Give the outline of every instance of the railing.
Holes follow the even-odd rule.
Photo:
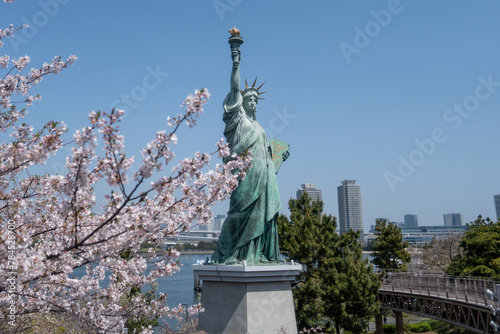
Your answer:
[[[499,309],[499,304],[498,297],[493,300],[489,294],[488,296],[487,289],[498,296],[500,288],[500,282],[488,279],[478,279],[430,274],[423,274],[415,272],[395,273],[389,272],[384,279],[381,290],[387,290],[403,292],[414,294],[431,296],[455,300],[468,303],[487,306],[492,305]]]
[[[498,298],[500,294],[500,282],[489,279],[447,276],[446,275],[415,272],[389,272],[384,278],[378,296],[382,308],[390,309],[395,311],[412,313],[441,320],[467,329],[476,333],[500,333],[500,310]]]

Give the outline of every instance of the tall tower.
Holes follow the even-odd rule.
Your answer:
[[[338,194],[339,218],[340,234],[346,233],[350,230],[360,231],[362,239],[364,233],[362,211],[361,188],[360,186],[355,184],[355,180],[342,180],[342,185],[337,188]]]
[[[496,211],[497,221],[500,221],[500,194],[496,194],[498,195],[494,195],[494,199]]]
[[[301,199],[300,198],[305,191],[313,201],[322,201],[322,192],[320,189],[316,189],[316,184],[309,183],[305,183],[301,185],[302,189],[298,189],[296,193],[297,197],[297,199]]]

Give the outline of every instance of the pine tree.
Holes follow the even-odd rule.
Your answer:
[[[373,255],[374,259],[371,261],[378,267],[384,269],[394,269],[405,270],[407,269],[406,264],[411,261],[411,255],[406,249],[409,245],[408,241],[403,241],[403,238],[401,230],[396,224],[388,223],[384,220],[377,220],[375,228],[375,234],[377,238],[373,248],[374,252]]]
[[[312,201],[305,192],[299,200],[290,199],[289,206],[291,213],[290,220],[282,214],[277,221],[280,235],[280,247],[282,251],[288,254],[288,259],[299,262],[305,266],[306,270],[302,272],[293,291],[299,328],[309,328],[321,326],[325,332],[334,333],[339,333],[341,328],[355,332],[361,332],[367,325],[370,318],[380,310],[377,298],[380,281],[367,259],[363,260],[359,232],[351,231],[340,236],[335,231],[337,227],[336,218],[329,215],[323,215],[323,203],[319,201]]]

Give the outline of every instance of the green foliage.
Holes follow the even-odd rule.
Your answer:
[[[197,245],[187,242],[183,244],[183,250],[197,250]]]
[[[415,333],[423,333],[431,331],[432,329],[430,324],[422,322],[418,323],[412,323],[408,324],[405,326],[408,331]]]
[[[489,218],[483,219],[480,215],[477,220],[469,224],[469,230],[465,232],[460,244],[461,249],[463,250],[462,254],[455,256],[445,271],[448,275],[476,276],[500,278],[500,222],[491,221]]]
[[[365,246],[363,246],[363,250],[366,251],[373,251],[373,247],[374,247],[376,240],[374,239],[372,239],[367,241]]]
[[[289,206],[291,213],[290,220],[282,214],[278,219],[278,229],[280,237],[280,249],[287,254],[289,260],[293,260],[305,265],[306,269],[300,276],[293,292],[299,328],[309,328],[321,326],[326,333],[339,332],[340,328],[360,334],[366,326],[369,319],[380,310],[377,298],[380,281],[367,259],[363,260],[361,246],[359,242],[359,232],[351,231],[340,236],[335,232],[337,225],[336,219],[330,215],[323,215],[323,203],[319,201],[312,201],[305,192],[299,200],[290,199]]]
[[[431,330],[439,334],[472,334],[475,332],[472,332],[458,326],[457,326],[440,321],[436,320],[424,320],[418,323],[424,323],[428,324],[431,328]]]
[[[395,334],[397,330],[396,325],[392,324],[384,324],[383,327],[383,333],[391,334]]]
[[[214,241],[201,241],[196,245],[188,242],[184,243],[179,243],[175,244],[173,248],[179,251],[188,250],[201,250],[199,251],[206,250],[215,250],[217,246],[217,240],[212,240]]]
[[[174,245],[173,248],[178,251],[180,251],[184,250],[184,244],[180,243],[178,243]]]
[[[217,240],[213,240],[215,241],[208,241],[210,242],[204,241],[200,241],[197,246],[197,249],[200,250],[215,250],[217,246]]]
[[[408,241],[403,241],[401,230],[396,224],[388,223],[384,220],[377,220],[375,228],[375,234],[377,238],[373,248],[374,251],[372,255],[374,257],[372,261],[377,267],[385,269],[395,269],[404,270],[408,267],[405,265],[411,261],[410,253],[406,249],[409,245]]]

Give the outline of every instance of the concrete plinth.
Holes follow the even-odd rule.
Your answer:
[[[202,288],[202,306],[205,310],[199,317],[199,329],[204,331],[208,334],[222,334],[245,333],[256,334],[277,333],[282,326],[288,334],[297,334],[297,328],[291,287],[291,283],[299,273],[301,269],[301,265],[285,264],[281,265],[251,266],[233,265],[191,265],[196,279],[203,281]]]

